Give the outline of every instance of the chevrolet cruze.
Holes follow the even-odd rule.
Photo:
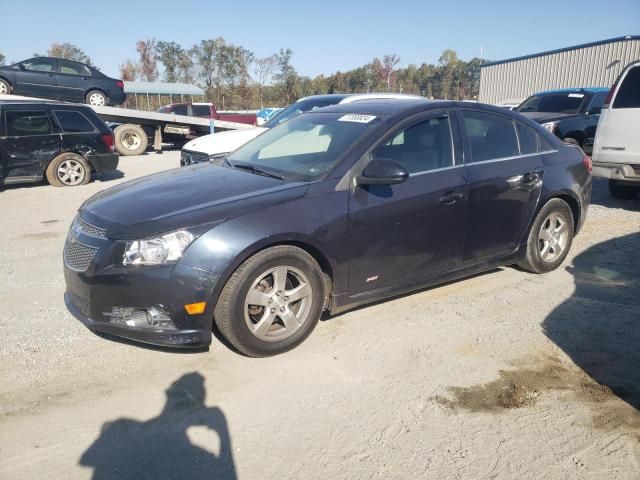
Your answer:
[[[362,304],[505,265],[517,264],[534,273],[550,272],[562,263],[586,217],[591,191],[591,162],[580,149],[567,145],[526,117],[500,108],[471,103],[379,100],[332,106],[306,113],[266,132],[228,156],[222,165],[202,164],[143,177],[99,193],[82,204],[68,234],[64,252],[67,308],[90,329],[148,343],[181,347],[209,345],[214,327],[239,351],[252,357],[279,354],[300,344],[313,330],[324,310],[334,314]]]

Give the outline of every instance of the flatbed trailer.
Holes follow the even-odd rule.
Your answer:
[[[123,156],[140,154],[147,150],[150,140],[155,151],[161,151],[163,143],[181,144],[196,137],[219,131],[255,128],[247,124],[165,113],[151,112],[115,107],[86,105],[95,111],[98,116],[112,127],[114,133],[116,150]],[[0,95],[0,100],[13,101],[58,102],[55,100],[51,100],[13,95]]]

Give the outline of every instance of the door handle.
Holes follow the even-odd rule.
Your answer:
[[[462,193],[453,191],[451,192],[447,192],[444,196],[439,199],[439,203],[447,205],[451,205],[455,203],[463,197]]]
[[[540,180],[540,175],[536,172],[529,172],[522,175],[518,175],[508,178],[507,181],[510,185],[522,184],[529,185],[536,182]]]

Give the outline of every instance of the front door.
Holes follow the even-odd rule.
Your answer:
[[[91,83],[91,71],[85,66],[79,63],[61,59],[58,62],[58,85],[59,95],[62,100],[84,102],[85,93],[89,90]]]
[[[402,184],[355,186],[350,197],[350,291],[352,295],[371,290],[382,289],[434,275],[445,270],[453,269],[461,264],[465,231],[467,200],[467,186],[463,167],[456,164],[452,132],[452,122],[447,110],[421,115],[386,138],[371,153],[369,157],[390,159],[402,165],[411,174]]]
[[[469,206],[467,238],[465,249],[465,263],[470,264],[505,256],[514,252],[522,240],[535,211],[541,193],[544,168],[542,157],[538,152],[537,133],[528,127],[502,115],[474,110],[460,110],[462,130],[466,133],[468,154],[465,158],[467,177],[469,181]],[[516,125],[521,137],[520,143],[516,131]]]
[[[21,95],[55,99],[59,98],[59,94],[57,86],[57,72],[56,74],[55,60],[46,58],[35,58],[37,59],[28,60],[20,64],[20,70],[16,72],[16,84],[14,90],[15,94]]]
[[[32,179],[38,177],[42,177],[48,162],[58,154],[60,149],[60,135],[54,132],[51,120],[47,112],[43,110],[4,110],[3,115],[3,135],[0,139],[0,155],[2,163],[2,169],[5,183],[26,179]]]

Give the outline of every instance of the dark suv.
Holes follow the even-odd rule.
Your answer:
[[[94,67],[81,63],[53,57],[37,57],[8,66],[0,67],[0,94],[15,94],[57,100],[86,103],[94,106],[117,105],[124,103],[126,98],[123,81],[106,76]]]
[[[535,121],[564,141],[579,146],[588,154],[592,153],[596,129],[601,111],[609,89],[605,88],[577,88],[548,91],[535,94],[527,99],[520,105],[514,109]]]
[[[41,182],[45,176],[49,183],[55,186],[74,186],[89,183],[92,174],[97,174],[116,169],[118,164],[118,155],[114,151],[114,139],[111,130],[100,120],[92,109],[86,106],[39,102],[14,102],[0,101],[0,185],[27,182]]]

